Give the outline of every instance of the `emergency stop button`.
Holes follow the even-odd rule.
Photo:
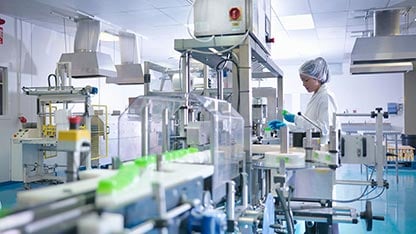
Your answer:
[[[229,12],[229,16],[230,20],[237,21],[241,19],[241,12],[240,8],[236,7],[234,7],[230,9]]]

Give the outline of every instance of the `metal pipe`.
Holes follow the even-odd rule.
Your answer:
[[[223,70],[217,70],[217,97],[219,100],[223,100],[224,99],[223,90],[223,73],[222,75]]]
[[[371,117],[371,114],[363,113],[336,113],[336,116],[345,117]]]
[[[322,131],[321,127],[318,126],[320,125],[318,125],[313,121],[311,119],[304,115],[300,112],[298,112],[299,117],[300,116],[312,125],[318,129],[319,129],[319,130],[321,133],[322,135]]]
[[[286,126],[280,128],[280,152],[283,153],[288,153],[289,147],[289,128]]]
[[[283,191],[282,193],[281,188],[277,188],[276,190],[277,196],[282,206],[284,212],[284,216],[286,220],[288,232],[290,234],[294,234],[294,224],[291,215],[290,211],[290,207],[287,207],[286,202],[284,198]]]
[[[169,143],[169,110],[170,109],[166,108],[163,110],[162,117],[162,153],[167,152],[169,149],[170,148]]]
[[[165,219],[170,220],[168,219],[172,219],[192,209],[192,205],[188,203],[185,203],[172,209],[167,212],[166,211]]]
[[[305,161],[308,162],[312,162],[312,131],[311,129],[307,129],[306,132],[306,146],[304,147],[305,149]]]
[[[380,187],[384,186],[384,179],[383,175],[384,171],[385,161],[386,156],[383,147],[383,114],[381,111],[381,107],[378,111],[376,118],[376,174],[377,186],[381,186]]]
[[[86,128],[90,133],[91,135],[91,113],[90,115],[91,100],[90,95],[87,95],[85,100],[85,109],[84,120]],[[85,162],[86,170],[88,170],[92,169],[91,162],[91,150],[89,150],[86,154]]]
[[[80,164],[80,152],[67,152],[67,163],[66,178],[66,182],[70,182],[77,181],[78,179],[78,171]]]
[[[141,117],[142,117],[141,121],[141,129],[142,143],[141,141],[142,156],[145,156],[149,154],[149,112],[149,106],[147,105],[145,105],[142,110]]]
[[[166,218],[166,212],[167,208],[166,203],[165,190],[163,186],[159,183],[152,183],[152,187],[153,195],[155,198],[157,205],[157,214],[159,218],[164,219]],[[168,233],[168,231],[166,227],[162,228],[161,228],[159,233],[166,234]]]
[[[184,213],[192,208],[192,205],[188,203],[186,203],[174,208],[167,212],[166,213],[165,219],[170,220],[168,219],[172,219]],[[128,233],[133,234],[140,234],[148,232],[154,229],[155,227],[155,223],[153,220],[149,220],[137,226]]]
[[[150,75],[150,65],[149,63],[151,62],[145,61],[143,64],[144,76],[146,76],[146,74]],[[150,91],[150,82],[146,82],[146,81],[145,79],[144,86],[144,96],[145,96],[149,95]]]
[[[129,234],[141,234],[146,233],[154,229],[155,225],[155,223],[152,219],[141,224],[134,228],[135,229],[130,230]]]
[[[371,185],[371,181],[366,181],[350,180],[337,180],[336,179],[335,184],[346,185],[351,185],[366,186]]]
[[[234,220],[235,218],[235,182],[233,181],[229,181],[227,182],[226,183],[226,197],[227,201],[226,208],[226,214],[227,220]]]
[[[242,206],[245,208],[249,207],[248,206],[248,174],[246,172],[242,172],[241,174],[242,182],[241,180],[242,186]]]

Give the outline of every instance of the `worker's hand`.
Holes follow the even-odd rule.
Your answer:
[[[269,122],[268,125],[272,130],[278,130],[282,127],[286,126],[287,125],[279,120],[273,120]]]
[[[292,114],[286,110],[283,110],[282,113],[284,119],[289,122],[294,123],[295,121],[295,116],[296,115]]]

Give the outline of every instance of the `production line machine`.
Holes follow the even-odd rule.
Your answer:
[[[55,183],[60,183],[64,181],[61,168],[66,168],[66,161],[61,159],[59,155],[66,154],[57,150],[57,142],[59,131],[69,129],[68,117],[74,114],[77,109],[79,115],[82,116],[83,128],[91,133],[91,118],[93,114],[93,109],[91,103],[91,96],[98,92],[97,88],[89,86],[79,88],[71,86],[70,68],[70,64],[66,63],[58,63],[56,73],[48,75],[48,86],[44,87],[23,87],[22,90],[25,95],[36,97],[37,122],[27,123],[22,122],[22,128],[17,131],[11,138],[11,181],[22,181],[26,188],[30,188],[29,183],[39,181],[55,181]],[[84,164],[87,168],[91,168],[91,156],[90,151],[83,153]]]
[[[154,64],[144,63],[144,79],[145,95],[135,98],[118,119],[118,153],[113,157],[112,170],[90,170],[79,173],[79,181],[18,193],[18,209],[0,214],[0,232],[11,233],[174,233],[294,233],[294,220],[305,220],[309,226],[308,233],[330,233],[335,222],[357,223],[360,217],[368,223],[367,230],[371,230],[373,217],[370,203],[360,215],[354,208],[334,206],[336,200],[332,197],[333,187],[336,183],[362,185],[372,189],[388,187],[383,175],[385,153],[380,135],[376,134],[376,138],[338,135],[335,127],[331,128],[330,144],[319,149],[313,147],[312,130],[306,131],[304,148],[290,148],[288,143],[289,133],[286,127],[272,134],[265,126],[280,113],[283,105],[283,73],[270,57],[270,1],[237,0],[228,2],[209,0],[197,0],[194,4],[195,39],[175,39],[175,50],[181,52],[179,92],[153,92],[149,90],[151,79],[150,70],[161,70]],[[193,58],[217,71],[215,98],[197,95],[192,86],[190,62]],[[377,180],[361,181],[336,181],[335,172],[340,163],[368,164],[375,167]],[[252,78],[276,78],[277,89],[253,88]],[[225,95],[223,69],[231,73],[232,82],[229,94]],[[370,115],[381,122],[384,114],[378,110]],[[216,11],[225,11],[224,17],[216,17]],[[204,80],[203,94],[210,92]],[[317,182],[304,184],[312,178]],[[213,10],[205,14],[207,7]],[[80,144],[76,141],[72,146]]]

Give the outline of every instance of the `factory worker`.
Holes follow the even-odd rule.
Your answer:
[[[322,129],[321,143],[327,144],[328,142],[330,126],[333,120],[333,114],[337,109],[335,98],[333,94],[329,89],[327,85],[329,81],[329,72],[327,63],[323,58],[319,57],[315,59],[305,62],[299,69],[299,75],[304,87],[308,92],[313,94],[307,105],[306,111],[301,113],[316,123]],[[284,110],[283,113],[283,118],[288,122],[295,124],[289,125],[289,129],[292,131],[305,131],[309,128],[316,128],[300,116],[292,114]],[[269,126],[273,129],[278,129],[286,124],[278,120],[274,120],[269,123]]]

